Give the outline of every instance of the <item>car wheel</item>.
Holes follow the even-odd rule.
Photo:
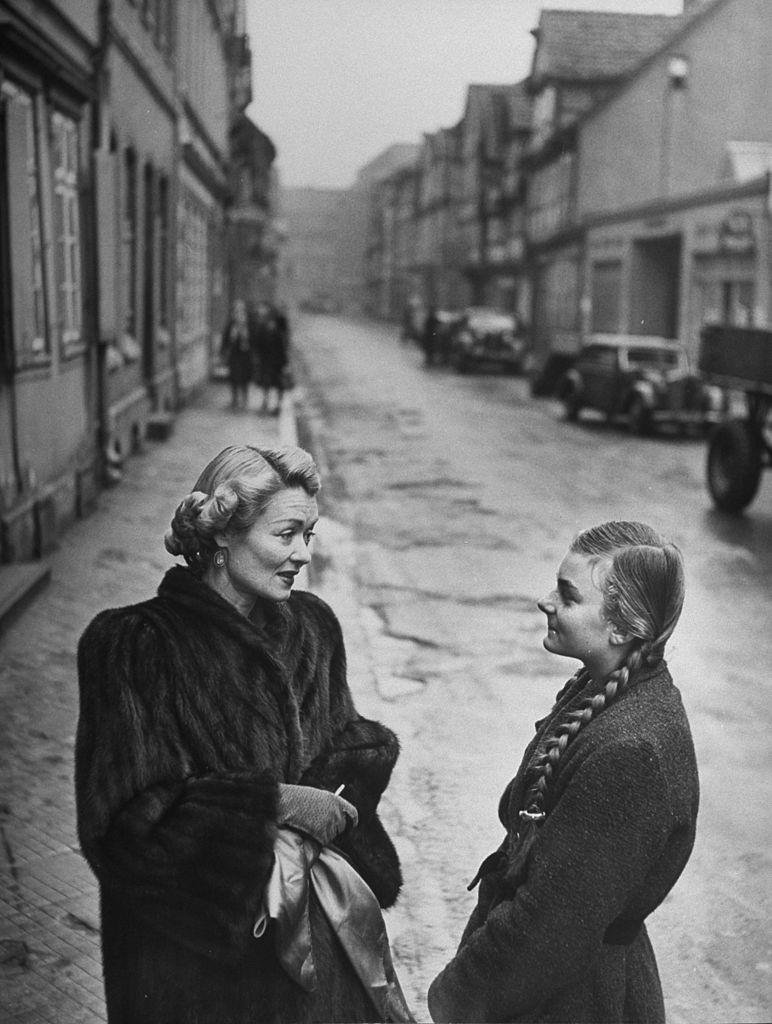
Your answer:
[[[578,418],[579,413],[581,409],[581,405],[577,391],[574,387],[569,386],[563,394],[562,399],[566,421],[575,422]]]
[[[651,418],[650,411],[645,402],[640,396],[634,396],[628,407],[628,424],[630,432],[638,436],[644,436],[651,432]]]
[[[723,511],[740,512],[754,499],[759,486],[762,470],[762,459],[761,440],[753,425],[743,420],[730,420],[718,426],[711,437],[707,457],[707,480],[710,493],[717,507]]]

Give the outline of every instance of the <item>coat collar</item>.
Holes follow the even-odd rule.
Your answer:
[[[288,630],[290,613],[285,604],[259,599],[250,618],[243,615],[229,602],[185,566],[177,565],[167,571],[158,588],[158,598],[183,608],[189,614],[216,626],[242,643],[273,653],[278,653],[284,642]]]

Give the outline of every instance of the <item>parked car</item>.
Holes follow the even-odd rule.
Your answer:
[[[299,308],[304,312],[317,314],[334,315],[338,314],[342,312],[342,304],[337,298],[325,293],[318,292],[306,297],[299,302]]]
[[[575,421],[582,409],[594,409],[605,413],[609,419],[624,417],[632,433],[645,434],[663,424],[685,428],[692,427],[702,429],[720,419],[725,403],[724,391],[707,383],[690,367],[685,350],[676,342],[659,337],[597,334],[580,352],[572,367],[566,371],[556,394],[564,406],[567,419]]]
[[[526,340],[515,317],[486,307],[470,307],[465,309],[451,329],[448,341],[448,362],[462,373],[484,364],[494,364],[514,372],[522,372],[526,354]]]

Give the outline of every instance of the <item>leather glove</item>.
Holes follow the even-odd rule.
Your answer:
[[[286,825],[312,837],[322,845],[328,845],[338,836],[348,828],[356,825],[358,821],[358,813],[355,807],[342,797],[329,791],[309,786],[285,784],[279,784],[279,796],[277,812],[277,821],[280,826]]]

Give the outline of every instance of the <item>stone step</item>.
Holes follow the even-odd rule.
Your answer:
[[[35,593],[49,582],[51,574],[51,567],[47,561],[34,561],[0,565],[0,631],[9,622],[14,614],[22,609],[26,601],[31,600]]]
[[[147,420],[146,433],[148,440],[165,441],[170,437],[174,427],[175,418],[172,413],[159,412],[151,415]]]

